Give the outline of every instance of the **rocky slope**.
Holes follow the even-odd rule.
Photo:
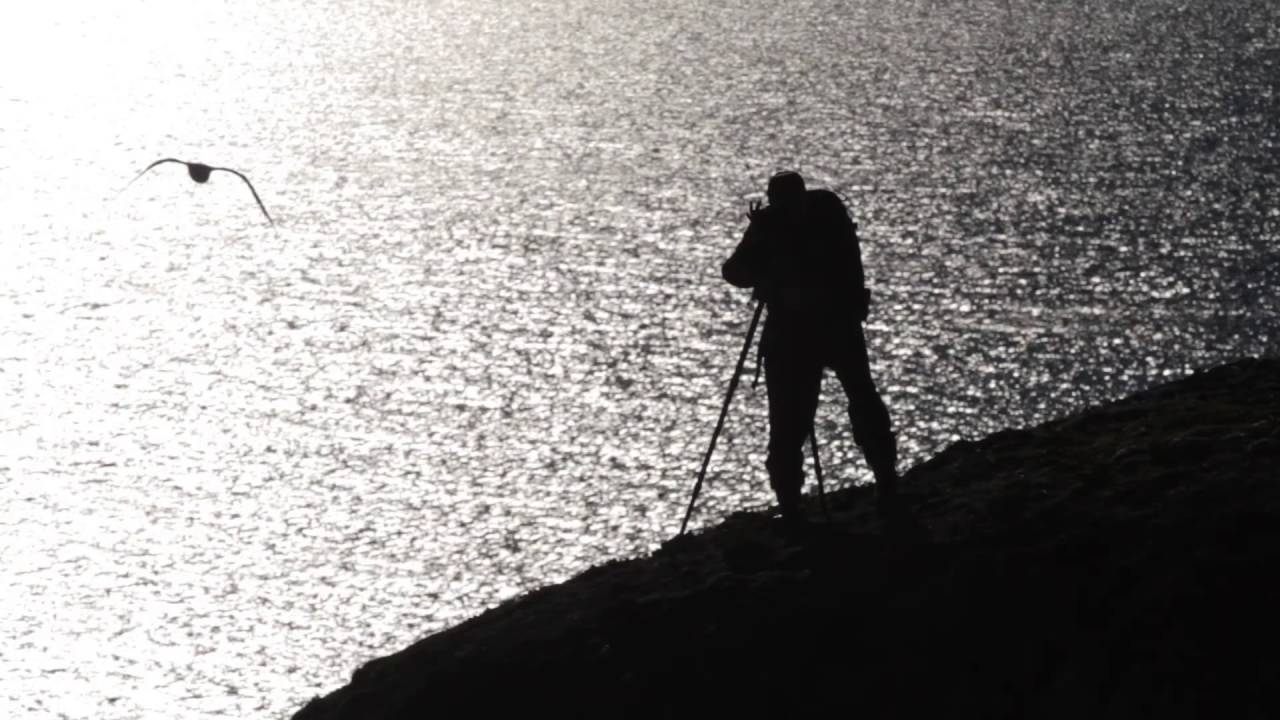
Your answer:
[[[709,713],[756,717],[804,717],[837,712],[869,717],[1027,718],[1280,717],[1280,636],[1273,618],[1280,603],[1280,484],[1280,360],[1248,360],[1213,369],[1061,420],[954,445],[903,477],[907,500],[924,533],[918,536],[882,532],[869,489],[853,488],[830,497],[830,522],[799,538],[763,514],[740,514],[709,530],[670,542],[651,556],[606,564],[565,582],[529,594],[356,670],[350,684],[298,711],[295,720],[360,720],[493,715],[514,712],[563,717],[690,717]]]

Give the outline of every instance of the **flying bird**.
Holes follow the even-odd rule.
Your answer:
[[[216,170],[220,170],[236,175],[248,186],[255,200],[270,224],[274,226],[274,222],[267,211],[256,190],[246,176],[239,171],[229,168],[209,166],[201,163],[189,162],[171,158],[165,158],[151,163],[131,181],[130,185],[153,168],[164,163],[180,163],[187,167],[189,176],[197,183],[203,184],[208,181],[212,172]]]

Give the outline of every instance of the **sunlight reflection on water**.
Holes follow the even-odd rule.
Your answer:
[[[957,440],[1046,419],[1227,358],[1275,352],[1277,102],[1280,26],[1268,3],[977,2],[951,8],[931,2],[702,5],[557,2],[516,9],[490,2],[299,4],[282,1],[171,10],[140,2],[91,5],[5,29],[3,66],[43,69],[0,76],[0,203],[5,207],[1,382],[11,403],[0,417],[0,522],[6,530],[2,707],[33,717],[280,716],[344,681],[355,666],[516,594],[616,556],[644,551],[676,531],[751,309],[747,298],[720,282],[718,268],[742,230],[742,212],[772,169],[791,164],[852,200],[877,301],[868,329],[876,372],[902,435],[905,466]],[[700,504],[702,523],[770,498],[763,476],[764,393],[743,387]],[[228,175],[198,186],[170,164],[114,195],[145,164],[167,155],[245,170],[281,226],[268,228],[241,184]],[[867,479],[831,393],[818,430],[835,483]]]

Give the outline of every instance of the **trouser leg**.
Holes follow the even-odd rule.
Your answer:
[[[888,410],[872,379],[864,336],[860,327],[838,354],[835,364],[835,370],[848,400],[848,409],[855,441],[862,450],[876,479],[877,494],[883,497],[893,496],[897,487],[897,444]]]
[[[822,364],[817,358],[798,353],[783,350],[770,352],[765,359],[765,369],[768,398],[770,431],[766,466],[769,472],[770,482],[784,516],[798,516],[800,498],[804,480],[803,465],[803,450],[805,442],[811,432],[821,383]]]

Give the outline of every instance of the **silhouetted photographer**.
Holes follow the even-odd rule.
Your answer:
[[[872,379],[862,324],[868,315],[870,295],[865,283],[856,225],[840,197],[829,190],[807,190],[800,174],[785,171],[770,178],[767,191],[768,206],[752,203],[748,216],[751,222],[738,246],[721,268],[724,279],[737,287],[751,288],[768,309],[760,345],[768,397],[770,432],[766,467],[784,519],[793,525],[805,522],[800,500],[804,481],[803,445],[812,432],[824,368],[833,368],[847,396],[854,437],[875,476],[877,499],[882,515],[897,504],[897,445],[889,414]]]

